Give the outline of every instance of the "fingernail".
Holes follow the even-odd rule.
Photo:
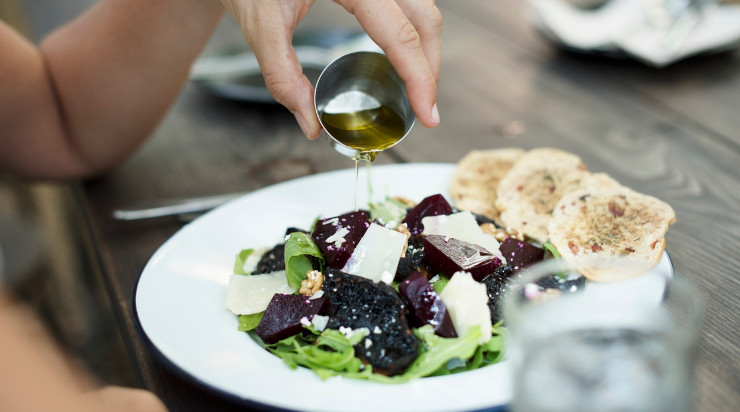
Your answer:
[[[439,124],[440,122],[440,118],[438,110],[437,104],[435,103],[432,108],[431,118],[432,120],[435,124]]]
[[[310,133],[310,129],[306,120],[299,112],[292,112],[294,115],[298,124],[302,131],[305,137],[309,138]]]

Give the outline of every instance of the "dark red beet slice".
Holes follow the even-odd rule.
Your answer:
[[[507,264],[517,271],[530,265],[539,262],[543,260],[545,251],[544,250],[526,242],[518,240],[512,237],[507,237],[500,245],[499,249],[503,256],[507,260]]]
[[[423,274],[419,272],[414,272],[401,282],[398,287],[399,293],[409,306],[411,314],[412,326],[419,327],[428,324],[432,325],[436,334],[443,337],[457,337],[451,318],[444,303]]]
[[[356,246],[364,235],[370,225],[370,221],[367,215],[364,211],[357,211],[330,218],[322,219],[317,222],[311,235],[314,241],[326,259],[328,267],[337,269],[341,269],[350,257]]]
[[[301,321],[305,317],[309,322],[314,315],[322,313],[326,309],[327,301],[324,297],[313,299],[303,295],[279,294],[275,294],[266,309],[263,317],[255,331],[258,336],[266,343],[274,343],[280,340],[301,332],[303,328]]]
[[[423,232],[422,218],[429,216],[444,215],[448,215],[452,213],[451,207],[444,197],[440,194],[436,194],[423,199],[420,203],[408,212],[402,223],[406,224],[411,234],[416,235]]]
[[[465,271],[470,273],[476,281],[480,281],[486,276],[494,272],[495,268],[501,264],[501,260],[486,249],[474,244],[440,235],[426,235],[424,242],[425,258],[428,263],[443,275],[450,277],[457,271]]]

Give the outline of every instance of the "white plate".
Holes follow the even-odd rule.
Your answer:
[[[243,248],[270,246],[280,241],[287,227],[308,228],[316,217],[341,214],[354,208],[354,168],[300,178],[259,190],[221,206],[184,227],[158,249],[145,267],[137,285],[134,303],[141,329],[156,350],[183,372],[203,384],[242,400],[285,409],[332,411],[436,411],[494,409],[507,404],[513,396],[507,361],[478,370],[455,375],[421,379],[403,384],[393,385],[333,377],[324,382],[308,369],[291,370],[279,359],[263,349],[245,333],[237,330],[238,318],[224,308],[228,278],[233,269],[234,257]],[[418,201],[431,194],[440,193],[449,199],[448,186],[454,168],[453,164],[374,165],[370,173],[372,195],[368,197],[367,170],[360,169],[360,205],[398,195]]]

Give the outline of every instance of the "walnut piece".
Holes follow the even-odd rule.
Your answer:
[[[323,282],[323,274],[319,271],[315,270],[311,270],[306,273],[306,279],[302,281],[299,293],[306,296],[312,296],[320,290],[322,286]]]
[[[410,208],[414,208],[417,204],[416,202],[410,199],[401,196],[397,196],[393,199],[401,203]]]
[[[404,257],[406,254],[408,243],[409,238],[410,239],[411,235],[406,224],[404,223],[405,224],[401,224],[394,230],[406,236],[406,242],[404,245],[401,253],[401,257]]]

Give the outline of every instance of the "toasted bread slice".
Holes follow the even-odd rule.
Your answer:
[[[472,150],[458,162],[450,184],[450,192],[457,208],[463,210],[468,210],[474,213],[486,216],[501,225],[500,214],[495,204],[497,197],[496,190],[501,179],[509,170],[515,162],[525,154],[524,149],[512,148],[504,148],[488,150]]]
[[[563,195],[580,187],[581,183],[589,174],[579,157],[561,150],[549,148],[532,149],[520,158],[500,181],[497,191],[496,205],[500,212],[503,226],[512,228],[538,242],[543,243],[548,240],[548,225],[553,209]]]
[[[638,267],[653,266],[660,261],[665,245],[664,237],[668,228],[676,219],[673,209],[666,203],[654,197],[639,193],[620,185],[605,175],[594,175],[584,182],[583,188],[565,194],[556,206],[548,226],[550,242],[558,249],[564,259],[571,260],[578,258],[596,258],[608,261],[619,258],[624,264]],[[617,271],[594,267],[584,270],[582,274],[592,281],[611,281],[637,274],[641,272]]]

